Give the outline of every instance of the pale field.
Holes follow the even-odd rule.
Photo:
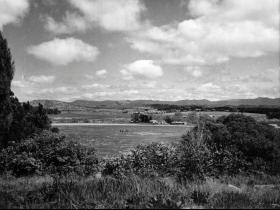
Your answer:
[[[180,141],[182,136],[191,128],[184,126],[158,126],[146,125],[140,126],[118,125],[95,125],[91,125],[89,126],[58,126],[60,133],[65,135],[68,139],[77,141],[83,144],[96,149],[98,155],[103,157],[110,156],[126,152],[140,144],[149,144],[153,142],[157,142],[166,143],[176,142]],[[119,130],[125,130],[125,129],[129,132],[122,132]]]

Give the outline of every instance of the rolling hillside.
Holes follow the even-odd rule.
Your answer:
[[[71,102],[65,102],[54,100],[36,100],[29,102],[35,106],[41,103],[44,107],[49,108],[57,108],[62,111],[80,111],[93,109],[100,108],[108,109],[109,108],[113,109],[132,108],[139,107],[152,104],[162,104],[185,105],[193,105],[216,106],[238,106],[242,105],[249,106],[267,106],[280,107],[280,98],[270,99],[272,98],[258,98],[254,99],[238,99],[218,101],[200,100],[191,100],[169,101],[145,100],[137,100],[131,101],[127,100],[115,101],[108,100],[102,101],[96,101],[78,100]]]

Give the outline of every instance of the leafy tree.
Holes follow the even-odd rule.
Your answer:
[[[166,123],[171,124],[173,121],[171,117],[170,116],[166,116],[164,120],[165,120]]]

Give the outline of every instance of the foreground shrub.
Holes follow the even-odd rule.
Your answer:
[[[253,118],[238,114],[232,114],[228,116],[219,118],[216,122],[208,120],[200,122],[193,130],[189,131],[187,135],[184,136],[180,147],[186,149],[184,154],[188,155],[190,153],[189,148],[193,147],[197,154],[202,153],[201,160],[205,160],[206,164],[201,161],[200,164],[207,176],[218,176],[222,174],[232,175],[244,172],[251,173],[268,173],[275,174],[280,173],[280,152],[279,131],[271,126],[263,123],[256,122]],[[187,143],[187,147],[182,146]],[[195,147],[191,146],[193,145],[198,145]]]
[[[191,180],[202,180],[205,178],[208,166],[208,164],[212,164],[209,161],[209,150],[204,146],[206,145],[193,143],[192,141],[183,141],[179,146],[177,152],[178,150],[177,156],[178,154],[176,165],[176,176],[182,183],[182,181]]]
[[[143,177],[173,177],[180,181],[193,180],[197,179],[201,180],[205,178],[205,171],[209,155],[209,151],[205,147],[194,144],[190,142],[185,142],[178,145],[177,144],[167,145],[157,143],[153,143],[149,145],[140,145],[133,149],[129,154],[114,158],[105,161],[103,175],[112,175],[116,177],[122,177],[133,174]]]
[[[77,143],[65,140],[65,137],[46,131],[29,139],[21,143],[19,143],[2,150],[0,154],[0,173],[9,172],[16,176],[21,176],[46,173],[57,174],[65,174],[73,172],[83,175],[88,175],[97,172],[98,168],[98,161],[93,148],[89,149]]]
[[[128,174],[136,174],[140,176],[154,177],[159,176],[167,176],[170,174],[172,174],[176,166],[177,165],[173,165],[178,161],[176,161],[177,155],[177,147],[174,145],[166,145],[159,143],[154,143],[147,145],[138,145],[135,149],[131,150],[129,154],[123,155],[119,157],[113,158],[106,161],[103,173],[105,175],[124,176]]]
[[[237,116],[232,114],[224,118],[218,119],[218,121],[222,122],[226,127],[230,135],[227,148],[230,150],[234,149],[238,151],[242,154],[244,160],[247,164],[246,170],[255,171],[260,171],[268,173],[280,173],[280,130],[274,128],[266,123],[262,123],[258,122],[251,117],[238,114]]]

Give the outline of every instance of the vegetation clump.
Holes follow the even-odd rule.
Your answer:
[[[5,174],[9,173],[15,176],[40,175],[48,174],[59,175],[65,175],[71,173],[75,173],[84,176],[98,172],[98,160],[95,154],[95,150],[92,148],[87,148],[77,143],[65,140],[65,137],[45,130],[44,132],[15,145],[3,149],[0,154],[0,173]]]

